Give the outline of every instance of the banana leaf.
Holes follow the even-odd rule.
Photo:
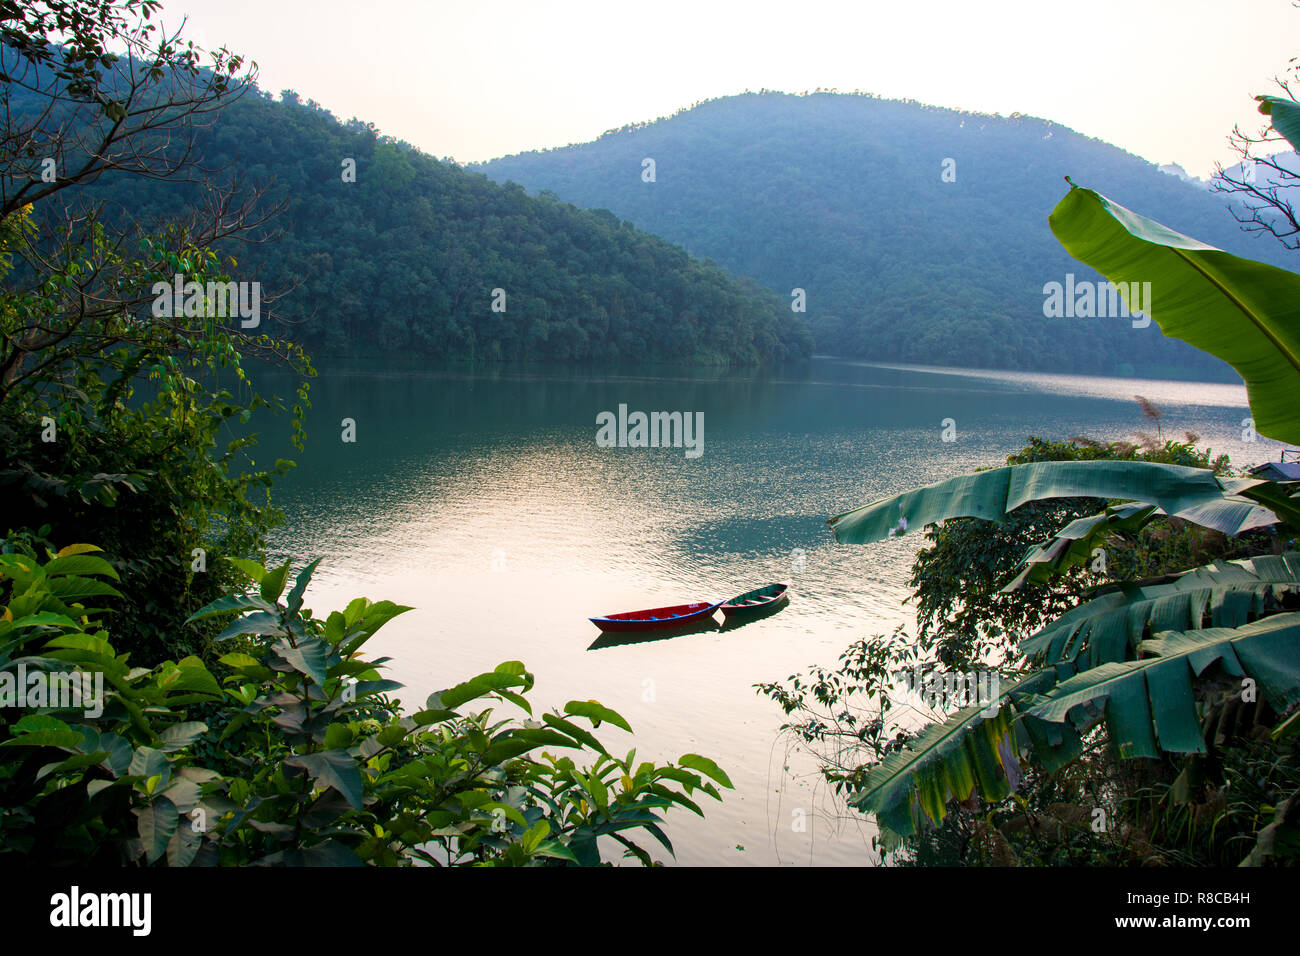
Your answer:
[[[1262,114],[1269,115],[1274,129],[1288,140],[1294,149],[1300,150],[1300,105],[1291,100],[1269,95],[1263,95],[1255,97],[1259,104],[1259,110]]]
[[[906,749],[891,755],[869,773],[849,801],[850,805],[875,816],[879,825],[897,834],[914,834],[921,815],[936,823],[943,821],[949,800],[967,800],[977,788],[982,799],[993,803],[1011,794],[1008,776],[1018,772],[1011,709],[1003,707],[992,717],[983,716],[984,708],[976,704],[959,712],[945,722],[931,725]]]
[[[1145,311],[1166,336],[1178,338],[1229,363],[1244,379],[1257,432],[1291,444],[1300,444],[1300,420],[1295,399],[1300,393],[1300,274],[1230,254],[1178,233],[1071,181],[1071,189],[1049,216],[1050,228],[1068,252],[1126,291],[1129,283],[1151,283]],[[1289,124],[1290,114],[1270,104],[1276,120]]]
[[[976,792],[987,802],[999,801],[1012,792],[1021,772],[1019,758],[1029,753],[1051,773],[1077,757],[1082,750],[1082,734],[1103,719],[1122,757],[1158,757],[1162,752],[1203,753],[1205,749],[1192,682],[1216,666],[1229,676],[1255,678],[1261,693],[1280,714],[1300,700],[1300,613],[1282,613],[1239,626],[1163,632],[1140,645],[1147,658],[1111,663],[1073,674],[1070,662],[1040,671],[1001,694],[994,715],[975,705],[923,730],[918,738],[868,772],[848,803],[873,816],[886,832],[905,835],[915,833],[922,822],[942,823],[950,800],[965,800]]]
[[[1000,467],[948,479],[899,495],[885,498],[828,519],[838,542],[863,544],[905,533],[908,527],[918,527],[955,517],[975,517],[998,522],[1023,503],[1048,499],[1090,497],[1155,505],[1161,511],[1231,535],[1278,520],[1272,512],[1246,499],[1259,487],[1280,486],[1260,479],[1220,479],[1209,470],[1154,462],[1092,460],[1084,461],[1048,461]]]
[[[1009,593],[1023,587],[1027,583],[1043,583],[1070,567],[1082,565],[1091,559],[1095,550],[1113,534],[1138,531],[1162,512],[1156,506],[1137,504],[1105,509],[1103,513],[1074,520],[1048,541],[1031,549],[1022,562],[1022,570],[1014,579],[1001,589],[1001,593]]]
[[[1001,593],[1011,593],[1029,583],[1045,583],[1065,570],[1088,562],[1096,551],[1112,534],[1136,532],[1164,513],[1157,507],[1146,505],[1124,505],[1109,508],[1097,515],[1076,519],[1047,541],[1029,550],[1016,577],[1001,589]],[[1280,520],[1300,529],[1300,514],[1296,514],[1295,499],[1286,494],[1287,487],[1279,482],[1274,489],[1265,484],[1248,489],[1247,494],[1268,507],[1261,507],[1241,499],[1229,497],[1184,511],[1179,517],[1203,526],[1236,527],[1240,532],[1272,524]]]
[[[1010,795],[1019,776],[1020,741],[1025,738],[1014,731],[1015,699],[1035,699],[1055,683],[1055,673],[1050,670],[1032,675],[1001,691],[997,699],[962,709],[943,722],[930,725],[918,737],[868,772],[847,802],[853,807],[875,816],[879,824],[893,835],[913,834],[923,817],[937,823],[944,818],[949,799],[966,800],[976,790],[984,801],[995,802]]]
[[[1133,657],[1145,634],[1168,630],[1199,630],[1208,611],[1210,627],[1237,627],[1278,607],[1285,598],[1300,595],[1300,552],[1215,563],[1180,574],[1169,580],[1144,584],[1121,583],[1069,611],[1021,643],[1018,648],[1025,656],[1053,666],[1071,660],[1080,671]]]
[[[1124,757],[1158,757],[1162,752],[1205,753],[1205,746],[1197,713],[1193,681],[1216,666],[1229,677],[1254,678],[1261,694],[1279,714],[1300,702],[1300,613],[1281,613],[1234,628],[1219,627],[1185,631],[1167,631],[1140,644],[1140,651],[1151,656],[1132,661],[1107,663],[1075,675],[1022,707],[1025,714],[1050,723],[1069,723],[1082,732],[1104,716],[1110,738]]]

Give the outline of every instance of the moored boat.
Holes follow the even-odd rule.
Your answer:
[[[741,594],[722,604],[721,608],[725,617],[741,616],[775,609],[780,603],[788,599],[789,582],[777,582]]]
[[[614,632],[648,630],[676,627],[682,625],[700,622],[710,617],[723,602],[695,602],[682,605],[619,613],[589,618],[601,631]]]

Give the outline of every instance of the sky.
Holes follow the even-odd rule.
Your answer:
[[[293,89],[344,119],[355,116],[435,156],[469,162],[594,139],[606,130],[670,114],[697,101],[763,88],[795,92],[824,87],[1002,115],[1018,112],[1049,119],[1158,163],[1175,162],[1202,178],[1237,160],[1226,140],[1235,123],[1255,132],[1266,121],[1255,111],[1254,93],[1274,93],[1300,50],[1300,12],[1290,0],[896,0],[746,0],[739,2],[660,0],[456,0],[163,0],[162,22],[171,28],[187,17],[184,36],[207,48],[225,46],[258,62],[262,89]]]

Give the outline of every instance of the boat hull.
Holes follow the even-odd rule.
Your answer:
[[[590,618],[591,622],[605,632],[645,631],[679,627],[686,624],[699,623],[712,616],[722,602],[695,602],[684,605],[635,611]]]
[[[789,583],[779,582],[740,595],[724,603],[721,608],[725,618],[742,617],[773,610],[789,599]]]

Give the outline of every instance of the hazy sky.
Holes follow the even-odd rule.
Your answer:
[[[225,45],[258,61],[264,90],[293,89],[345,119],[356,115],[436,156],[468,161],[593,139],[606,129],[671,113],[698,100],[764,87],[788,91],[830,87],[1005,115],[1018,112],[1047,118],[1156,162],[1177,161],[1195,175],[1209,175],[1215,161],[1235,161],[1225,139],[1235,123],[1259,125],[1251,94],[1276,91],[1272,79],[1284,75],[1300,48],[1300,13],[1289,0],[898,0],[747,0],[743,2],[482,0],[164,0],[163,23],[190,18],[185,35],[206,47]]]

